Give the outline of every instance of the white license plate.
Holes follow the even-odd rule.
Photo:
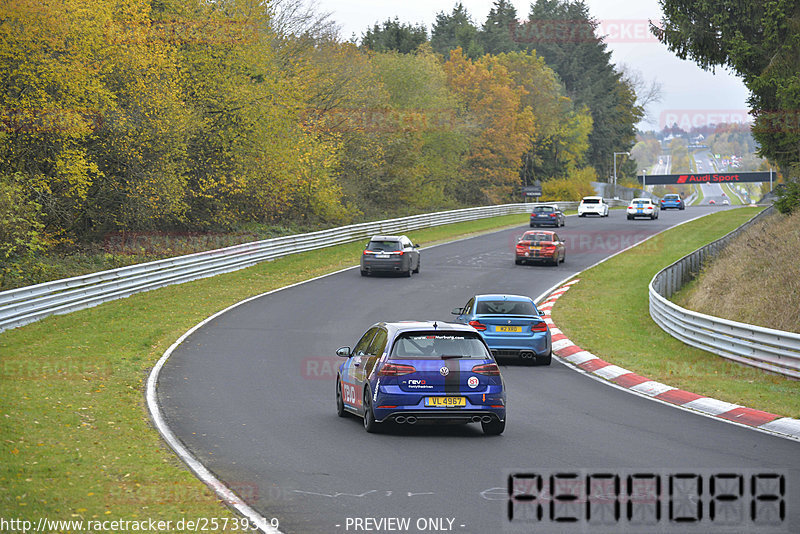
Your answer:
[[[377,254],[376,253],[375,258],[385,259],[390,257],[390,255],[386,254]]]

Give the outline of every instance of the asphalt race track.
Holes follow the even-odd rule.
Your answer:
[[[603,528],[552,522],[519,524],[507,521],[509,472],[598,470],[609,473],[631,470],[684,473],[708,470],[735,473],[754,468],[785,473],[791,492],[797,489],[800,443],[714,420],[632,395],[600,383],[555,361],[549,367],[502,366],[508,393],[508,424],[502,437],[484,437],[479,426],[389,426],[379,435],[366,434],[360,419],[336,417],[334,397],[336,348],[353,343],[372,324],[380,320],[428,319],[451,320],[450,309],[462,306],[473,293],[504,292],[537,296],[564,278],[635,242],[677,223],[722,208],[702,207],[660,213],[660,219],[627,221],[624,210],[612,210],[608,219],[568,217],[566,227],[557,231],[568,243],[566,263],[559,266],[514,266],[513,245],[526,226],[421,250],[421,273],[412,277],[361,277],[356,268],[262,297],[225,313],[189,337],[174,353],[162,370],[157,394],[169,426],[195,456],[268,519],[276,516],[284,533],[392,532],[392,523],[357,523],[355,518],[408,518],[411,526],[402,532],[718,532],[707,526],[693,530],[692,522],[667,528],[668,508],[664,504],[661,520],[650,530],[611,524]],[[798,532],[800,500],[796,491],[786,499],[787,519],[768,532]],[[760,531],[735,528],[719,532]]]

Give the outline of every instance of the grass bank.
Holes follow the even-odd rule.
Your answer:
[[[680,306],[703,313],[735,321],[781,330],[800,332],[800,264],[797,260],[800,256],[800,211],[788,216],[777,214],[754,225],[739,236],[716,258],[703,268],[699,277],[672,298]]]
[[[84,520],[177,520],[184,518],[233,518],[232,513],[218,503],[216,497],[179,462],[150,425],[143,398],[143,388],[149,369],[174,340],[202,319],[242,299],[356,264],[364,243],[357,242],[291,256],[232,273],[144,293],[63,316],[54,316],[21,328],[0,333],[0,513],[4,518]],[[524,213],[409,232],[411,239],[423,245],[528,222]]]
[[[718,356],[686,345],[665,333],[649,318],[648,285],[653,276],[664,267],[705,244],[718,238],[739,226],[758,212],[758,208],[740,208],[716,213],[663,233],[639,246],[581,274],[581,281],[560,299],[553,311],[553,320],[573,342],[609,362],[661,382],[696,393],[789,417],[800,417],[800,383],[730,362]]]

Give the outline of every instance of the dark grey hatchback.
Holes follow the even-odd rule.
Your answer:
[[[533,206],[530,216],[530,227],[536,227],[545,225],[557,227],[564,226],[565,222],[565,215],[557,206],[547,205],[540,205],[536,206]]]
[[[409,277],[414,273],[420,273],[420,256],[417,245],[413,244],[406,235],[398,236],[388,236],[376,235],[368,242],[362,254],[360,264],[360,271],[362,276],[380,272],[389,273],[399,273]]]

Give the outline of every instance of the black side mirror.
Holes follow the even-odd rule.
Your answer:
[[[346,346],[344,347],[339,348],[336,352],[337,356],[345,358],[347,358],[351,356],[351,348]]]
[[[416,249],[420,248],[420,245],[418,244],[414,244],[413,247],[414,248]]]

